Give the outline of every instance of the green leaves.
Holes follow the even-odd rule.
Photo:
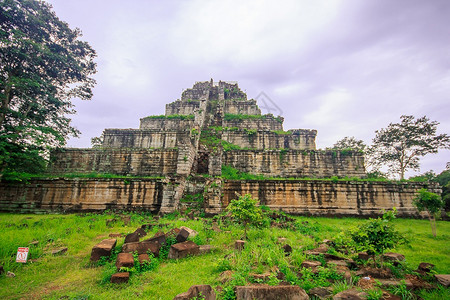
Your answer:
[[[430,121],[426,116],[417,119],[413,116],[402,115],[400,123],[392,123],[386,128],[376,131],[376,135],[373,140],[373,144],[369,149],[369,163],[376,169],[385,165],[388,167],[390,172],[400,175],[400,179],[404,179],[405,172],[409,169],[418,170],[419,166],[420,157],[432,153],[437,153],[439,148],[450,148],[450,136],[443,134],[437,135],[436,133],[439,123],[435,121]]]
[[[235,220],[244,225],[245,231],[244,238],[246,238],[247,229],[249,225],[257,225],[262,222],[263,218],[263,214],[261,209],[257,205],[259,201],[257,199],[253,199],[250,194],[245,194],[247,195],[241,196],[237,199],[233,199],[227,207],[227,210]]]
[[[396,210],[384,212],[383,216],[376,219],[370,219],[364,223],[350,230],[349,235],[357,245],[360,251],[366,251],[370,254],[382,255],[385,251],[396,247],[407,242],[403,235],[395,229],[391,221],[395,218]]]
[[[418,191],[418,193],[416,196],[413,200],[413,204],[420,212],[425,211],[429,212],[431,214],[435,214],[439,212],[444,205],[444,203],[439,195],[428,191],[427,189],[423,188]]]
[[[29,157],[37,146],[42,151],[51,147],[63,146],[68,136],[76,136],[80,132],[71,126],[71,119],[66,116],[76,113],[70,100],[74,96],[83,99],[90,99],[95,81],[91,76],[96,72],[96,65],[93,60],[96,56],[95,51],[85,42],[78,40],[81,35],[80,29],[71,30],[68,24],[60,20],[51,9],[51,5],[43,1],[29,0],[6,0],[0,2],[0,134],[3,142],[11,145],[3,148],[3,158],[0,167],[0,173],[4,173],[8,169],[15,169],[10,161],[14,157],[14,153],[5,151],[10,148],[20,148],[22,153],[28,152]]]

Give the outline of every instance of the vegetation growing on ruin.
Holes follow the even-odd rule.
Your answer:
[[[174,114],[172,115],[154,115],[145,117],[142,119],[171,119],[188,120],[194,120],[194,116],[195,117],[193,114],[187,115]]]
[[[332,266],[319,267],[317,274],[300,267],[303,261],[311,258],[305,251],[315,248],[324,239],[336,240],[338,234],[367,221],[355,218],[328,218],[292,217],[272,211],[263,206],[263,222],[249,228],[247,244],[242,252],[234,251],[234,240],[241,239],[245,229],[228,218],[222,218],[189,220],[185,215],[171,214],[158,220],[148,213],[106,212],[102,214],[36,215],[0,214],[0,262],[6,270],[16,274],[16,278],[0,277],[0,297],[10,299],[22,298],[31,299],[41,298],[50,299],[119,299],[134,298],[171,299],[179,293],[187,291],[190,286],[196,284],[209,284],[215,289],[220,299],[230,299],[235,285],[254,283],[278,284],[277,272],[283,274],[287,283],[298,285],[308,291],[315,286],[330,286],[334,293],[343,288],[344,284],[342,277]],[[159,259],[146,269],[134,270],[129,283],[119,287],[108,282],[115,267],[113,260],[105,260],[97,265],[89,262],[91,248],[112,233],[130,233],[143,224],[155,224],[147,233],[150,237],[160,230],[166,232],[175,227],[186,226],[200,232],[193,240],[198,244],[211,244],[217,248],[212,253],[177,260]],[[389,266],[400,279],[413,272],[422,261],[436,264],[435,272],[447,275],[450,271],[450,222],[437,221],[438,237],[433,238],[425,220],[396,219],[392,221],[398,231],[413,241],[409,246],[403,245],[392,250],[405,255],[406,261],[399,266]],[[450,297],[449,289],[439,288],[429,291],[423,290],[413,291],[424,299],[445,299]],[[24,264],[14,263],[17,247],[26,246],[33,241],[38,241],[37,245],[30,245],[29,263]],[[286,257],[278,238],[285,238],[284,242],[292,246],[292,253]],[[50,251],[62,247],[69,248],[65,254],[53,256]],[[253,274],[271,274],[265,279],[255,279]],[[358,276],[353,276],[348,286],[357,286]],[[118,239],[116,253],[121,248],[124,237]],[[231,275],[228,280],[221,281],[224,271]],[[342,239],[335,241],[343,245],[352,246]],[[343,257],[357,259],[351,252]],[[338,254],[333,246],[327,253]],[[213,221],[219,229],[214,230]],[[301,272],[301,279],[296,275]],[[377,288],[371,293],[376,294]]]

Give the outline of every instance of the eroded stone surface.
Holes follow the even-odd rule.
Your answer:
[[[132,254],[130,253],[119,253],[116,260],[116,266],[117,270],[120,270],[120,268],[125,267],[126,267],[130,268],[134,266],[134,258]]]
[[[189,255],[197,255],[199,252],[199,246],[193,242],[191,241],[185,241],[185,242],[172,245],[169,251],[168,258],[171,259],[180,259],[185,257]]]
[[[116,273],[111,276],[111,283],[127,283],[129,279],[130,273],[128,272],[119,272],[121,273]]]
[[[211,300],[215,300],[216,296],[215,292],[210,285],[193,285],[195,286],[191,286],[187,292],[179,294],[172,299],[175,300],[190,300],[194,298],[197,299]]]
[[[278,286],[256,285],[251,286],[236,286],[236,296],[237,300],[276,300],[305,300],[309,299],[309,297],[304,290],[298,286],[288,285]]]
[[[150,251],[155,257],[159,257],[159,253],[161,246],[158,242],[153,241],[143,241],[141,242],[137,242],[124,244],[122,248],[122,252],[131,253],[136,252],[139,254],[143,254],[148,252],[146,251]]]
[[[92,249],[90,261],[94,262],[98,261],[101,257],[106,256],[110,256],[112,251],[116,245],[117,240],[115,239],[105,239],[98,244],[93,247]]]

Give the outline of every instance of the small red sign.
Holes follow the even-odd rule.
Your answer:
[[[27,260],[29,249],[28,247],[19,247],[17,252],[16,261],[17,262],[22,263],[26,263],[27,261]]]

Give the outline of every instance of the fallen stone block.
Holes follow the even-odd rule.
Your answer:
[[[301,267],[306,268],[314,268],[322,265],[321,262],[317,261],[314,261],[306,260],[302,262]]]
[[[138,255],[138,259],[140,264],[144,264],[142,263],[146,262],[150,261],[150,258],[148,254],[146,253],[144,254],[142,254]]]
[[[189,232],[183,228],[182,228],[178,234],[177,233],[176,239],[178,243],[185,242],[189,236]]]
[[[115,239],[105,239],[98,244],[93,247],[92,249],[90,261],[94,262],[98,261],[101,257],[106,256],[110,256],[112,251],[116,245],[117,240]]]
[[[185,300],[198,299],[211,300],[215,300],[216,296],[215,292],[210,285],[195,285],[190,287],[188,291],[183,293],[179,294],[172,299],[175,300]]]
[[[284,251],[286,256],[289,256],[292,252],[292,247],[288,244],[286,244],[282,246],[283,250]]]
[[[246,242],[247,241],[241,240],[236,240],[235,243],[235,249],[239,251],[242,251],[244,249]]]
[[[36,240],[29,243],[30,246],[35,246],[39,244],[39,241]]]
[[[449,287],[450,283],[450,274],[436,274],[435,277],[439,283],[446,287]]]
[[[358,254],[358,259],[363,260],[369,260],[371,256],[366,252],[361,252],[359,253]]]
[[[6,274],[6,276],[11,278],[16,277],[15,273],[8,271]]]
[[[411,281],[407,279],[400,280],[382,279],[378,279],[379,285],[383,288],[389,289],[387,288],[398,286],[403,284],[403,281],[406,285],[406,288],[409,289],[413,289],[414,286],[413,285]]]
[[[132,253],[136,252],[139,254],[144,254],[150,251],[155,257],[159,257],[159,253],[161,246],[158,242],[144,241],[140,242],[136,242],[124,244],[122,248],[122,252],[127,253]]]
[[[384,259],[390,261],[403,261],[405,258],[405,256],[401,254],[397,253],[388,252],[383,255],[383,257]]]
[[[122,237],[122,234],[120,233],[111,233],[110,232],[109,237],[112,238]]]
[[[165,234],[166,238],[167,239],[171,238],[175,238],[176,240],[176,237],[180,231],[180,229],[178,228],[174,228],[172,229],[168,232]]]
[[[135,230],[137,231],[133,232],[137,234],[139,238],[143,237],[147,235],[147,232],[141,227],[137,229]]]
[[[277,286],[259,285],[253,285],[249,286],[236,286],[236,300],[257,300],[261,299],[268,300],[277,300],[281,299],[286,300],[306,300],[310,298],[303,289],[298,286],[290,285]]]
[[[199,234],[198,233],[198,232],[190,228],[183,226],[182,227],[181,225],[180,230],[184,230],[183,229],[187,231],[189,233],[189,237],[194,237]]]
[[[331,299],[336,300],[350,300],[348,299],[355,300],[364,300],[367,298],[367,294],[364,292],[362,292],[355,288],[347,290],[346,290],[339,293],[332,297],[334,298]]]
[[[139,234],[135,232],[134,232],[132,233],[131,233],[127,235],[126,235],[124,243],[140,242],[139,241]]]
[[[420,263],[417,270],[420,272],[425,273],[429,273],[435,266],[436,265],[429,263],[423,262],[421,263]]]
[[[66,251],[67,253],[68,248],[66,247],[62,247],[64,248],[55,249],[51,251],[51,254],[54,255],[61,255],[65,253]]]
[[[169,251],[168,258],[171,259],[180,259],[185,257],[189,255],[197,255],[199,252],[199,246],[193,242],[191,241],[185,241],[185,242],[172,245]]]
[[[214,246],[210,245],[200,245],[199,248],[199,255],[204,254],[212,252],[215,248]]]
[[[126,267],[130,268],[134,266],[134,258],[132,254],[130,253],[119,253],[116,260],[116,265],[118,272],[122,267]]]
[[[327,299],[331,297],[332,295],[333,294],[331,289],[322,287],[315,287],[311,289],[310,288],[308,295],[312,297],[315,297],[321,299]]]
[[[111,276],[111,283],[127,283],[129,279],[130,273],[128,272],[119,272],[121,273],[116,273]]]
[[[144,241],[153,242],[157,242],[161,245],[164,245],[166,242],[166,236],[163,231],[158,231],[153,237],[146,240]]]

